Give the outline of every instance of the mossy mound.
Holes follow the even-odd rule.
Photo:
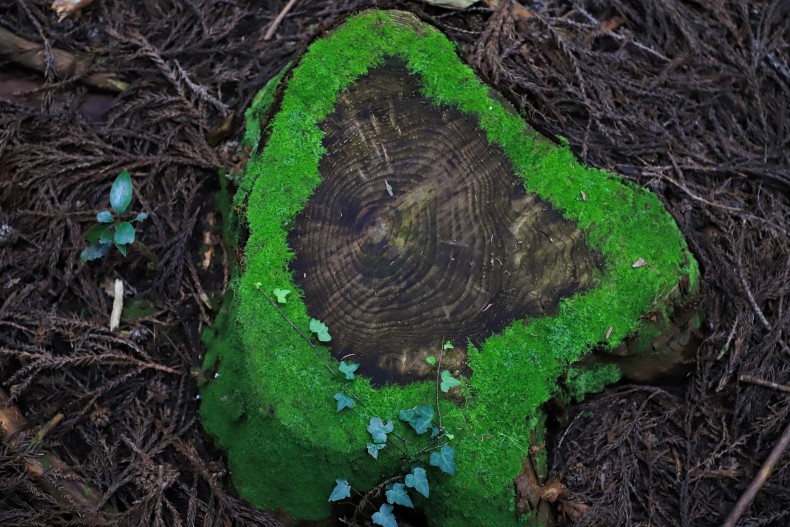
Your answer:
[[[542,436],[543,418],[538,408],[557,390],[556,380],[578,359],[596,345],[616,346],[639,327],[643,313],[669,308],[665,300],[684,278],[696,284],[698,270],[676,225],[655,196],[606,172],[588,169],[577,163],[567,147],[557,147],[538,135],[504,104],[458,58],[451,43],[439,32],[406,13],[370,11],[355,16],[312,45],[284,78],[273,117],[263,122],[279,79],[262,91],[250,112],[246,139],[253,152],[234,199],[228,236],[234,245],[245,239],[242,256],[219,316],[205,339],[209,351],[203,368],[217,374],[201,389],[203,424],[228,453],[234,482],[240,494],[258,508],[282,510],[295,519],[322,519],[331,513],[328,499],[337,479],[347,479],[353,488],[362,492],[389,478],[421,466],[429,470],[430,499],[412,493],[412,498],[436,526],[502,526],[518,524],[513,486],[533,438]],[[437,385],[431,381],[375,387],[362,375],[350,382],[337,372],[339,363],[325,346],[312,347],[290,323],[309,336],[310,317],[288,265],[295,257],[286,240],[294,221],[320,183],[319,164],[324,152],[321,123],[332,112],[339,94],[367,72],[394,57],[418,78],[424,95],[438,106],[452,107],[474,118],[490,143],[504,152],[527,191],[550,203],[586,233],[586,242],[604,256],[604,269],[593,288],[562,300],[553,316],[516,321],[467,352],[468,375],[459,389],[464,397],[437,397]],[[437,405],[442,417],[438,444],[416,433],[399,418],[399,411],[421,405]],[[394,422],[395,431],[408,445],[393,437],[375,460],[366,452],[369,420],[376,417]],[[423,447],[452,445],[458,472],[452,477],[429,465]],[[356,407],[336,412],[338,392],[354,397]],[[285,304],[273,304],[273,289],[292,290]]]

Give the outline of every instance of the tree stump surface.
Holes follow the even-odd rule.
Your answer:
[[[318,168],[323,181],[298,216],[289,234],[289,244],[297,254],[292,266],[296,282],[303,289],[308,312],[328,325],[333,335],[332,352],[337,358],[350,357],[361,365],[360,372],[378,384],[405,383],[435,375],[435,368],[425,361],[446,340],[463,349],[469,339],[476,346],[517,319],[554,314],[561,299],[591,287],[603,269],[603,256],[587,246],[582,231],[547,202],[527,192],[501,148],[491,145],[474,119],[454,108],[436,105],[421,93],[419,81],[403,65],[391,60],[388,64],[371,70],[339,96],[334,112],[322,122],[325,152]],[[463,352],[448,355],[445,366],[465,372]]]

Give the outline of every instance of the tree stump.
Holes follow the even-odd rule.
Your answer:
[[[693,289],[699,271],[675,224],[656,197],[609,174],[579,166],[568,149],[543,139],[464,65],[442,33],[402,11],[368,11],[355,16],[314,42],[297,63],[262,90],[248,114],[247,146],[253,151],[229,214],[230,242],[239,259],[224,306],[206,340],[208,351],[204,367],[213,377],[201,389],[204,426],[227,451],[237,490],[252,504],[300,519],[325,519],[331,511],[328,499],[340,479],[363,494],[385,481],[408,485],[416,467],[427,471],[430,498],[406,486],[412,500],[435,525],[517,525],[524,506],[514,487],[528,453],[539,443],[545,427],[540,407],[557,391],[557,378],[594,347],[615,348],[640,328],[647,313],[669,313],[681,284]]]

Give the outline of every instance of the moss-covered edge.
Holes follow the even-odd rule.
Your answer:
[[[293,255],[286,243],[288,228],[319,182],[318,164],[323,152],[319,123],[332,111],[337,93],[388,56],[399,56],[420,79],[426,96],[437,104],[453,106],[476,117],[489,140],[505,152],[528,189],[548,200],[588,233],[588,242],[603,252],[608,268],[596,289],[563,301],[555,317],[517,322],[468,353],[473,374],[462,387],[468,401],[463,408],[444,400],[441,405],[444,428],[453,434],[459,472],[453,478],[430,470],[431,499],[418,501],[437,525],[507,525],[516,523],[513,482],[528,451],[530,433],[540,432],[543,424],[537,408],[550,397],[563,370],[611,332],[607,344],[614,347],[640,324],[640,315],[656,306],[687,274],[694,285],[699,272],[675,223],[654,195],[603,171],[588,169],[577,163],[567,147],[557,147],[541,139],[518,117],[488,95],[489,89],[458,58],[451,43],[440,32],[427,26],[418,32],[393,21],[391,12],[371,11],[353,17],[326,37],[313,43],[292,72],[264,150],[249,163],[233,206],[239,211],[246,207],[249,236],[244,252],[245,271],[234,279],[222,311],[206,340],[209,351],[204,365],[211,368],[221,354],[218,376],[203,388],[201,412],[205,426],[228,452],[235,484],[241,495],[260,508],[281,508],[296,518],[322,518],[330,512],[326,499],[337,478],[347,478],[355,489],[363,490],[404,468],[397,448],[384,449],[376,461],[365,453],[368,418],[375,416],[396,421],[398,410],[434,401],[434,383],[376,389],[360,377],[350,387],[366,406],[336,414],[333,396],[341,388],[312,350],[260,293],[280,287],[294,291],[282,309],[299,328],[308,327],[309,318],[287,266]],[[648,264],[635,270],[631,264],[642,257]],[[337,365],[326,349],[322,358]],[[401,426],[400,434],[414,438]]]

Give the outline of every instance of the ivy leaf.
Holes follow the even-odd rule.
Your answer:
[[[461,381],[453,377],[448,370],[443,370],[441,374],[441,383],[440,387],[442,392],[446,393],[452,388],[461,385]]]
[[[127,209],[131,201],[132,195],[132,184],[129,172],[124,169],[115,180],[111,188],[110,195],[110,203],[112,208],[118,213],[124,213]]]
[[[450,342],[448,341],[444,343],[443,348],[445,350],[447,350],[454,349],[453,344]]]
[[[90,229],[86,235],[87,241],[92,242],[96,241],[101,239],[104,234],[106,238],[105,233],[110,230],[111,226],[101,225],[95,225]]]
[[[115,242],[115,245],[119,252],[125,257],[127,254],[127,246],[126,244],[122,244]]]
[[[288,290],[285,290],[277,288],[276,287],[273,291],[274,296],[275,295],[277,302],[281,304],[285,304],[287,301],[286,299],[287,295],[292,291]]]
[[[436,357],[432,356],[429,356],[425,359],[428,364],[432,365],[436,365],[437,361]]]
[[[80,259],[82,263],[93,260],[98,259],[107,254],[112,246],[112,243],[104,243],[97,240],[92,243],[81,252]]]
[[[413,427],[417,434],[424,434],[431,426],[432,418],[434,414],[434,410],[432,406],[418,406],[408,410],[401,410],[399,413],[399,418],[404,421],[409,423]]]
[[[310,332],[316,333],[317,338],[321,342],[327,342],[331,341],[331,337],[328,331],[328,327],[323,323],[317,319],[312,318],[309,325]]]
[[[380,444],[368,443],[367,446],[367,450],[370,455],[374,458],[377,459],[378,457],[379,451],[385,448],[387,444]]]
[[[373,523],[379,525],[383,527],[398,527],[395,517],[392,511],[394,506],[385,503],[381,505],[379,511],[373,514],[371,520],[372,518]]]
[[[117,225],[115,229],[114,240],[115,243],[124,245],[129,244],[134,242],[135,236],[135,230],[132,224],[128,222],[122,222]]]
[[[407,474],[405,478],[405,483],[407,487],[412,488],[427,498],[429,497],[429,486],[426,475],[426,471],[420,467],[415,467],[410,474]]]
[[[99,212],[96,216],[97,221],[101,223],[112,223],[113,221],[113,216],[111,212],[109,211],[101,211],[103,212]]]
[[[456,471],[456,466],[454,457],[455,455],[455,449],[448,445],[444,445],[439,452],[433,452],[430,457],[430,464],[433,466],[439,467],[442,471],[450,475],[454,475]]]
[[[441,429],[435,426],[433,428],[432,426],[431,434],[430,438],[432,439],[436,437],[440,434],[441,430]]]
[[[385,425],[379,417],[375,417],[370,419],[369,425],[366,430],[372,435],[374,443],[386,443],[387,439],[387,434],[393,432],[393,424],[391,420]]]
[[[133,221],[136,222],[141,222],[148,218],[149,214],[144,212],[140,212],[134,219]]]
[[[343,392],[339,392],[334,395],[334,398],[337,402],[337,412],[341,412],[344,408],[348,408],[352,409],[354,406],[354,402],[353,398],[346,396]]]
[[[413,508],[413,503],[407,492],[403,483],[395,483],[391,489],[386,491],[386,496],[388,503],[395,505],[396,504],[404,506],[409,508]]]
[[[339,367],[339,371],[344,374],[347,380],[353,380],[355,377],[355,371],[359,368],[359,364],[351,363],[345,363],[345,361],[341,361]]]
[[[329,497],[328,501],[338,501],[342,499],[347,498],[351,496],[351,488],[347,480],[336,479],[336,485]]]

